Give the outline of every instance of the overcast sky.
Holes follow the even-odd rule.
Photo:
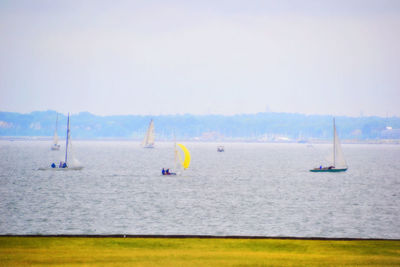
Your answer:
[[[56,110],[64,113],[86,111],[100,115],[127,114],[225,114],[252,113],[268,111],[312,114],[400,116],[400,1],[372,0],[248,1],[124,1],[38,0],[32,1],[0,0],[0,110],[26,113],[36,110]]]

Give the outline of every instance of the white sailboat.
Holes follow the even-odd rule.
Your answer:
[[[335,119],[333,117],[333,148],[332,165],[331,165],[327,167],[323,167],[322,165],[318,168],[311,169],[310,171],[313,172],[339,172],[346,171],[348,168],[347,164],[345,160],[338,135],[336,129],[335,123]]]
[[[53,138],[53,145],[51,146],[51,150],[58,150],[60,149],[60,145],[58,143],[58,138],[59,140],[57,132],[58,126],[58,112],[57,114],[56,125]]]
[[[58,165],[54,163],[51,164],[50,168],[39,168],[39,170],[61,170],[65,171],[70,170],[79,170],[83,169],[83,165],[82,167],[77,160],[73,157],[72,152],[72,146],[70,134],[70,123],[69,112],[68,114],[67,124],[66,143],[65,156],[64,161],[60,161]]]
[[[154,129],[154,123],[152,119],[149,124],[149,126],[147,130],[146,134],[142,143],[142,146],[145,148],[154,148],[154,142],[155,138]]]

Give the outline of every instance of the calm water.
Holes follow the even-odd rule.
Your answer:
[[[315,166],[329,154],[330,145],[278,144],[233,143],[225,145],[226,153],[216,153],[217,144],[203,143],[185,143],[192,154],[192,164],[183,176],[170,177],[160,176],[160,168],[173,166],[173,147],[171,143],[158,143],[156,149],[143,149],[135,142],[74,141],[75,155],[85,167],[82,171],[42,171],[36,170],[62,158],[63,151],[58,152],[50,151],[50,142],[38,141],[0,141],[0,234],[188,234],[233,235],[298,236],[384,238],[400,238],[400,145],[344,145],[343,150],[350,167],[346,173],[311,173],[307,170]]]

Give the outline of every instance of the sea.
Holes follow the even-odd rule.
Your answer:
[[[161,176],[161,168],[174,169],[174,143],[158,142],[153,149],[143,149],[137,141],[74,141],[71,154],[85,168],[81,170],[57,171],[38,169],[63,160],[65,147],[62,142],[60,151],[50,151],[51,141],[19,141],[0,140],[0,234],[40,234],[106,235],[110,234],[153,235],[189,235],[302,237],[363,238],[377,238],[400,239],[400,145],[374,144],[343,144],[342,148],[349,168],[345,173],[311,173],[310,169],[327,163],[332,149],[332,144],[220,143],[206,143],[182,142],[192,154],[189,168],[176,176]],[[216,152],[219,145],[225,146],[225,152]]]

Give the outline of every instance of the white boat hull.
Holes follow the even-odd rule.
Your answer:
[[[58,150],[56,151],[60,150],[60,145],[53,145],[51,148],[51,150]]]

